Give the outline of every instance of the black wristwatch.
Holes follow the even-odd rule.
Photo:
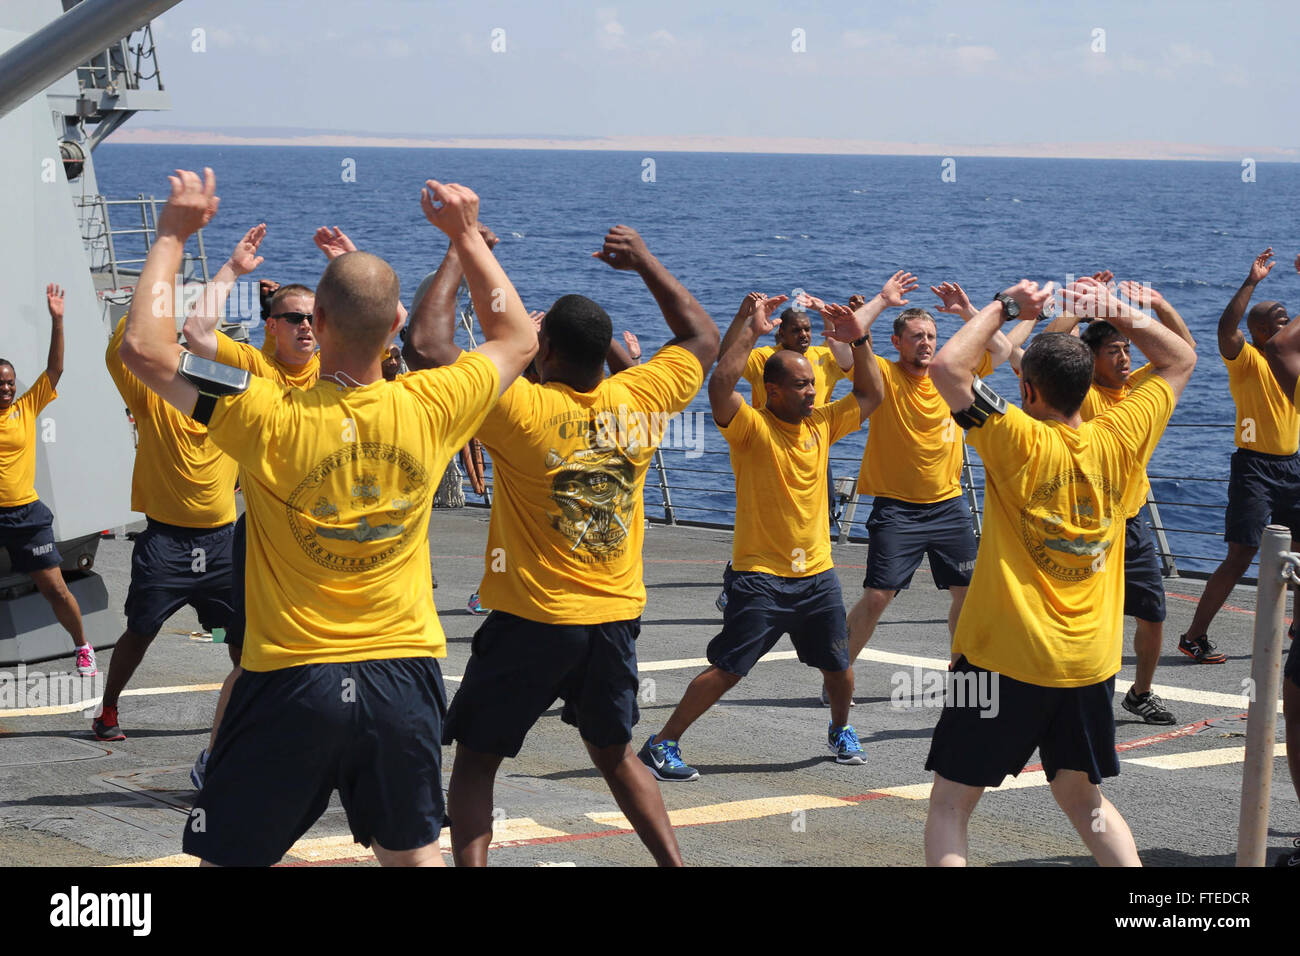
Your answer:
[[[1019,305],[1014,298],[1004,293],[999,293],[994,296],[994,300],[1002,304],[1003,321],[1010,321],[1018,319],[1020,314],[1020,309]]]
[[[860,347],[869,341],[870,338],[869,333],[849,343],[851,347],[855,349]]]

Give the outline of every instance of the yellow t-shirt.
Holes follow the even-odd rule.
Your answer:
[[[274,349],[268,353],[257,349],[245,343],[236,342],[221,332],[217,332],[217,350],[216,361],[247,370],[253,375],[269,379],[287,387],[309,389],[319,380],[319,353],[314,353],[304,365],[296,368],[285,364],[275,357]]]
[[[768,408],[758,412],[746,403],[722,432],[730,448],[731,465],[735,476],[736,511],[732,566],[735,571],[756,571],[787,578],[806,578],[831,569],[827,483],[829,445],[861,427],[861,410],[856,397],[850,394],[830,404],[815,407],[811,415],[796,425],[779,420]]]
[[[13,402],[9,409],[0,415],[0,507],[15,507],[35,502],[39,498],[34,487],[36,458],[35,439],[38,414],[58,396],[46,373],[42,372],[33,385]]]
[[[842,369],[828,346],[810,346],[804,354],[812,367],[815,383],[815,404],[820,405],[829,403],[836,384],[839,380],[851,378],[851,373]],[[751,387],[753,408],[761,411],[766,405],[766,390],[763,380],[763,372],[766,362],[778,349],[772,346],[762,346],[751,351],[742,375]]]
[[[1037,421],[1013,405],[970,433],[970,443],[979,453],[986,469],[985,518],[978,557],[954,637],[953,650],[979,666],[1023,682],[1048,687],[1088,686],[1111,678],[1121,666],[1125,525],[1123,494],[1149,459],[1176,404],[1173,391],[1162,378],[1153,375],[1117,404],[1076,429],[1055,421]]]
[[[496,398],[499,379],[495,366],[484,356],[468,353],[455,364],[349,390],[325,381],[306,391],[283,388],[268,380],[254,377],[245,393],[219,398],[208,429],[214,441],[241,464],[247,520],[247,628],[242,667],[264,672],[302,664],[445,655],[445,640],[432,598],[427,532],[433,494],[450,457],[475,433]]]
[[[1265,357],[1248,341],[1234,360],[1224,359],[1228,373],[1230,391],[1236,407],[1235,443],[1237,447],[1267,454],[1285,456],[1295,454],[1300,444],[1300,413],[1276,382]]]
[[[704,383],[699,359],[679,346],[666,346],[649,361],[607,378],[591,392],[579,392],[557,382],[538,384],[515,380],[475,434],[491,454],[495,483],[480,600],[487,607],[541,623],[583,625],[634,619],[640,616],[646,601],[642,572],[644,478],[656,448],[668,434],[691,424],[680,415]]]
[[[859,474],[858,494],[882,496],[912,503],[927,504],[948,500],[961,494],[960,476],[964,435],[929,375],[918,377],[906,371],[896,362],[876,355],[884,382],[884,399],[872,414]],[[992,371],[991,359],[986,351],[974,373],[982,378]]]
[[[1137,369],[1132,371],[1125,386],[1119,389],[1112,389],[1093,383],[1085,397],[1079,412],[1084,422],[1090,421],[1107,409],[1119,403],[1152,374],[1154,370],[1151,363],[1147,363]],[[1125,496],[1124,512],[1126,519],[1136,516],[1144,505],[1150,488],[1149,481],[1144,469],[1140,476],[1140,481],[1134,483]]]
[[[206,428],[184,415],[149,389],[123,365],[118,351],[125,331],[125,317],[110,340],[104,357],[108,371],[135,420],[139,437],[132,477],[131,507],[155,520],[190,528],[213,528],[234,522],[236,515],[234,488],[239,465],[212,442]]]

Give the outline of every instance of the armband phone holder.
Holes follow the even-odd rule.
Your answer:
[[[964,429],[981,427],[991,414],[1005,415],[1007,407],[1007,401],[976,376],[972,384],[973,402],[970,407],[960,412],[953,412],[952,416],[958,425]]]
[[[180,375],[196,387],[199,394],[194,410],[190,417],[201,424],[207,425],[215,408],[216,399],[225,395],[241,393],[247,390],[250,380],[250,373],[246,370],[233,367],[202,358],[187,351],[183,351],[179,371]]]

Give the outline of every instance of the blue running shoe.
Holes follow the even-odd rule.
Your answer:
[[[467,608],[470,613],[477,616],[481,616],[490,613],[490,609],[485,608],[481,605],[478,592],[476,591],[470,597],[467,603]]]
[[[850,724],[836,729],[832,723],[828,728],[828,743],[831,750],[835,752],[837,763],[855,765],[865,764],[865,754],[854,729]]]
[[[699,776],[698,771],[686,765],[683,761],[676,741],[662,741],[654,744],[652,736],[638,753],[638,757],[658,780],[674,782],[696,780]]]
[[[728,598],[725,587],[719,594],[715,600],[715,607],[721,612],[725,613]]]

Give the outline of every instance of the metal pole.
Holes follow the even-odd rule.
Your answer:
[[[95,55],[102,54],[112,44],[176,4],[180,0],[85,0],[35,32],[0,55],[0,118],[36,95]]]
[[[654,461],[658,476],[666,522],[670,525],[676,524],[674,511],[671,500],[670,489],[666,474],[666,468],[660,448],[656,448],[654,454]]]
[[[1252,663],[1245,758],[1240,809],[1237,866],[1263,866],[1265,861],[1270,791],[1274,756],[1277,715],[1277,696],[1279,683],[1287,572],[1294,576],[1294,565],[1288,562],[1289,529],[1278,525],[1269,525],[1263,533],[1259,554],[1259,577]]]
[[[1146,500],[1146,505],[1150,512],[1157,550],[1160,556],[1163,567],[1163,576],[1168,577],[1179,577],[1175,561],[1172,555],[1153,492],[1149,489]]]
[[[982,535],[982,524],[974,482],[973,473],[970,463],[967,447],[963,441],[962,456],[962,484],[971,513],[974,532],[977,539]]]

